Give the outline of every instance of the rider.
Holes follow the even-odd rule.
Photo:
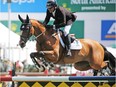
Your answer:
[[[67,51],[67,56],[71,56],[72,55],[71,52],[70,48],[71,40],[70,35],[69,37],[69,32],[71,28],[72,24],[76,19],[76,16],[72,13],[66,9],[57,5],[56,2],[52,1],[48,1],[46,5],[47,9],[46,15],[45,19],[43,23],[47,28],[57,29],[63,27],[64,27],[64,34],[66,38],[66,45],[68,52]],[[51,17],[56,20],[54,22],[53,25],[47,25]]]

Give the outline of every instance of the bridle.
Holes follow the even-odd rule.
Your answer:
[[[25,43],[28,39],[29,40],[30,35],[31,37],[30,30],[32,27],[33,26],[29,23],[22,23],[22,28],[25,26],[23,25],[28,25],[28,29],[21,29],[22,31],[26,31],[25,30],[29,33],[26,35],[20,35],[22,41],[23,40]]]
[[[22,24],[30,26],[28,27],[30,28],[26,30],[28,30],[28,32],[27,36],[25,36],[21,35],[21,38],[25,43],[27,39],[28,41],[30,37],[30,36],[34,35],[33,34],[30,32],[32,27],[34,28],[34,31],[36,27],[33,26],[32,23],[22,23]],[[35,38],[36,41],[37,39],[38,38],[46,32],[46,28],[44,32],[42,32],[36,36],[34,34]],[[23,31],[24,31],[24,30],[23,29]],[[30,35],[30,33],[31,33],[31,34]],[[26,40],[25,39],[26,37]]]

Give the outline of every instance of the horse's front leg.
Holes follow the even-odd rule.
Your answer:
[[[30,55],[31,58],[34,64],[40,68],[41,66],[38,62],[37,60],[40,59],[38,60],[42,61],[45,66],[48,67],[48,65],[52,67],[54,67],[54,63],[53,65],[54,59],[56,63],[57,59],[59,58],[55,55],[58,55],[53,51],[40,51],[38,52],[32,52]],[[46,62],[46,60],[47,60],[47,61]]]
[[[39,52],[39,56],[44,57],[47,61],[55,63],[58,61],[59,57],[59,53],[58,52],[54,50],[49,50],[51,51],[41,51]]]
[[[35,58],[42,57],[44,56],[44,53],[41,51],[39,52],[32,52],[30,55],[31,58],[37,57]]]
[[[51,62],[54,62],[52,61],[56,62],[57,62],[57,61],[59,57],[59,53],[51,50],[52,51],[44,51],[34,52],[30,54],[31,59],[32,58],[37,57],[35,58],[42,57],[43,57]]]
[[[45,66],[39,64],[38,59],[38,52],[34,52],[30,54],[30,56],[37,69],[42,72],[45,71]],[[39,60],[40,60],[40,59],[39,58]]]

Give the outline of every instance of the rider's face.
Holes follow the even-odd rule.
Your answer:
[[[49,8],[48,9],[51,14],[53,12],[55,8],[53,7]]]

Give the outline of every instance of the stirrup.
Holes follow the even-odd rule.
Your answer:
[[[72,54],[70,50],[68,50],[67,55],[68,56],[72,56]]]

